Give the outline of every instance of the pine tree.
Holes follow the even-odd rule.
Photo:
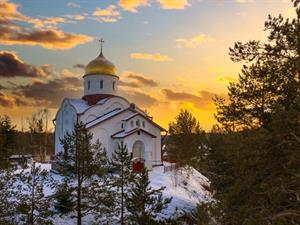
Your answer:
[[[61,184],[57,185],[56,192],[53,197],[55,198],[55,209],[61,214],[67,214],[73,211],[75,206],[75,205],[72,194],[74,190],[69,185],[70,182],[65,179],[64,180]]]
[[[50,217],[51,215],[50,207],[51,203],[51,197],[44,194],[44,189],[45,185],[50,185],[51,180],[49,176],[48,171],[43,170],[39,167],[37,167],[35,161],[31,166],[29,172],[24,172],[21,176],[22,187],[18,196],[19,205],[18,206],[18,212],[20,216],[21,223],[30,225],[45,224],[53,224]]]
[[[17,184],[18,176],[19,175],[14,174],[12,169],[0,169],[0,225],[9,225],[18,224],[18,223],[15,217],[16,213],[17,204],[16,197],[18,193],[18,189],[21,187]]]
[[[117,204],[120,214],[120,221],[121,225],[125,225],[124,220],[125,204],[124,202],[126,194],[126,190],[133,178],[131,157],[128,151],[126,144],[123,143],[125,142],[120,142],[117,149],[116,149],[112,155],[112,159],[111,164],[113,168],[117,173],[114,177],[114,183],[113,185],[118,188],[117,200]]]
[[[229,85],[229,102],[217,99],[217,112],[216,117],[222,129],[210,135],[210,149],[207,155],[208,164],[211,172],[209,177],[215,192],[216,205],[209,212],[220,224],[275,225],[300,224],[299,194],[300,186],[299,176],[300,172],[299,162],[300,146],[300,41],[300,14],[299,1],[293,1],[297,14],[297,18],[291,20],[281,17],[269,17],[265,24],[265,30],[269,32],[267,43],[256,41],[250,41],[245,44],[238,42],[230,50],[230,55],[233,61],[245,62],[245,64],[237,82]]]
[[[67,133],[61,141],[64,151],[58,155],[58,167],[57,172],[64,177],[65,185],[75,192],[67,194],[72,194],[72,198],[69,196],[65,196],[71,201],[73,201],[71,205],[75,204],[74,212],[76,212],[77,224],[81,225],[83,217],[89,214],[96,213],[100,214],[109,211],[113,206],[112,192],[110,189],[109,179],[107,179],[107,173],[108,167],[105,148],[101,145],[99,141],[92,143],[92,135],[85,127],[83,123],[75,124],[73,132],[71,134]],[[58,184],[57,189],[60,188]]]
[[[12,154],[15,147],[16,142],[15,141],[16,129],[15,131],[16,126],[13,125],[9,116],[5,115],[4,116],[0,116],[0,169],[3,168],[7,168],[9,165],[9,156]]]
[[[126,208],[129,213],[127,218],[130,224],[145,225],[161,224],[164,223],[156,220],[158,214],[162,212],[168,205],[171,202],[172,198],[163,198],[162,192],[166,187],[162,187],[158,189],[153,189],[150,185],[149,177],[148,172],[145,168],[141,173],[136,175],[128,192],[126,196]]]
[[[196,119],[189,111],[185,110],[181,110],[175,120],[169,124],[169,136],[167,144],[167,152],[170,159],[176,161],[179,166],[183,167],[187,165],[198,167],[198,157],[199,151],[203,145],[205,138],[205,132],[201,130],[199,122]]]

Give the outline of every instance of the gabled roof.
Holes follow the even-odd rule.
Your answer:
[[[111,138],[116,139],[121,139],[129,136],[136,133],[141,132],[142,132],[152,137],[152,138],[156,138],[156,136],[145,130],[140,128],[136,128],[126,132],[125,130],[122,130],[112,135],[111,134]]]
[[[104,121],[113,117],[121,113],[122,112],[126,111],[129,108],[124,109],[120,108],[116,108],[98,117],[93,120],[86,123],[86,128],[89,128]]]
[[[121,120],[123,121],[127,121],[137,116],[141,116],[142,117],[152,124],[158,128],[163,131],[167,131],[162,127],[160,126],[152,120],[152,117],[146,116],[138,112],[137,112],[133,114],[128,116],[129,117],[127,117]]]

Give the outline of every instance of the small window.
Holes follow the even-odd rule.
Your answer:
[[[113,81],[112,86],[113,90],[115,90],[115,81]]]
[[[142,125],[144,129],[145,127],[145,121],[142,121]]]
[[[100,80],[100,89],[103,89],[103,80]]]
[[[131,126],[132,128],[134,124],[133,123],[135,122],[132,121],[130,122]]]
[[[122,122],[121,127],[122,128],[124,128],[124,124]]]
[[[138,120],[140,119],[136,120],[136,126],[139,127],[140,127],[140,120]]]
[[[90,80],[88,80],[88,89],[90,89]]]

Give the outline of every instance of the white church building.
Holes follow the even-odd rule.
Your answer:
[[[65,98],[62,103],[55,117],[55,155],[64,150],[59,140],[68,132],[72,132],[75,123],[79,122],[83,122],[88,130],[93,134],[93,141],[99,140],[105,148],[109,157],[111,157],[112,153],[117,147],[118,143],[122,140],[127,146],[129,151],[133,158],[142,158],[145,162],[145,166],[149,169],[156,165],[161,165],[162,161],[161,154],[161,133],[166,130],[160,126],[144,111],[137,106],[118,94],[118,86],[119,78],[116,72],[116,67],[108,60],[103,56],[102,49],[99,56],[87,64],[83,78],[84,92],[82,99]]]

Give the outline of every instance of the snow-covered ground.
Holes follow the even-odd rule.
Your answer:
[[[189,211],[195,208],[196,204],[200,202],[206,202],[212,200],[211,193],[207,189],[210,184],[208,179],[196,170],[192,168],[184,170],[164,172],[164,166],[160,166],[158,167],[154,167],[152,171],[149,172],[150,183],[153,188],[158,189],[156,188],[166,187],[163,192],[163,196],[166,198],[168,197],[172,197],[172,200],[167,209],[166,209],[157,217],[169,218],[175,213],[176,209],[181,210]],[[70,225],[75,223],[75,218],[65,217],[67,218],[61,218],[57,216],[54,220],[57,225],[63,224],[66,225]],[[51,172],[51,164],[43,164],[37,163],[36,166],[41,166],[41,168],[46,170],[50,172],[53,178],[58,181],[62,178],[61,177]],[[49,187],[45,187],[44,191],[47,196],[54,192]],[[89,218],[84,218],[84,224],[91,224]],[[170,164],[164,163],[168,166]]]
[[[166,187],[163,193],[164,197],[171,197],[173,198],[167,209],[163,211],[163,216],[167,218],[171,216],[175,212],[176,208],[180,209],[184,209],[186,211],[192,210],[199,202],[206,202],[212,200],[211,193],[207,190],[206,190],[209,185],[209,180],[195,169],[191,168],[187,170],[181,170],[176,172],[172,171],[164,173],[163,165],[159,167],[154,167],[152,171],[149,174],[151,185],[154,188]]]

